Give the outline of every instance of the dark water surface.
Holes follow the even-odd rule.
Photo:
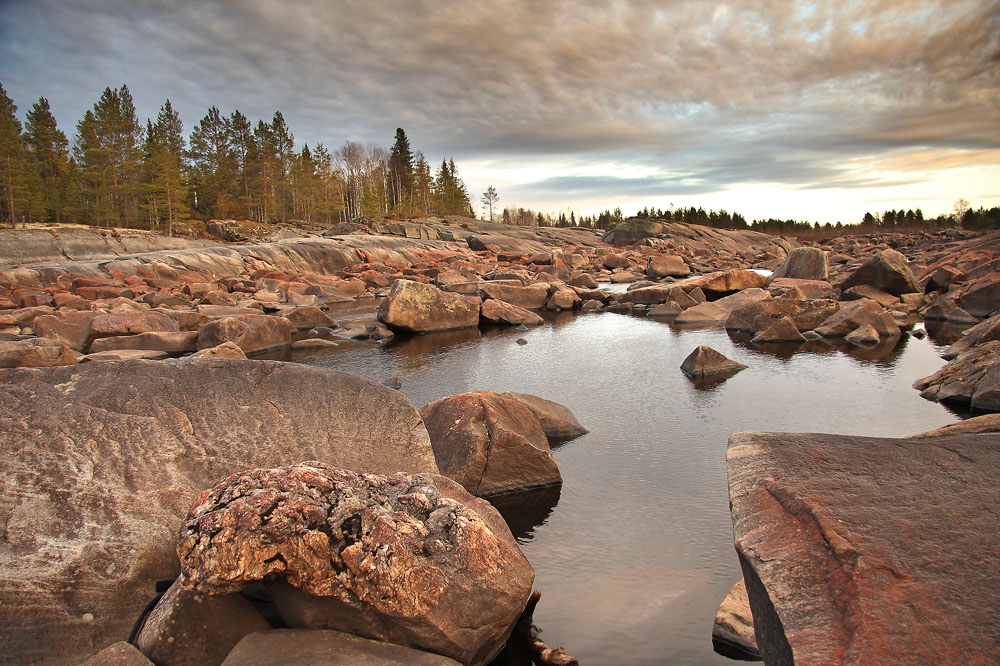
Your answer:
[[[715,611],[730,587],[741,575],[732,542],[725,459],[728,435],[737,430],[775,430],[901,437],[950,423],[959,418],[942,406],[921,399],[911,382],[942,367],[938,346],[929,339],[902,338],[871,351],[816,342],[793,354],[794,347],[755,348],[717,328],[683,330],[639,317],[606,314],[560,316],[532,331],[473,330],[415,337],[383,345],[347,342],[328,352],[296,360],[355,373],[379,382],[399,376],[403,392],[417,407],[444,396],[479,389],[533,393],[568,406],[591,433],[553,449],[565,483],[561,488],[498,501],[536,572],[535,587],[543,592],[534,620],[551,646],[559,645],[588,665],[734,664],[712,651],[711,632]],[[750,367],[716,385],[695,385],[678,370],[685,356],[703,343]]]

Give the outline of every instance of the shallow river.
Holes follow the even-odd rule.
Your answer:
[[[942,366],[937,343],[905,336],[872,352],[818,343],[794,354],[787,347],[759,348],[733,339],[721,328],[680,330],[668,324],[632,316],[605,314],[554,316],[545,326],[529,331],[471,331],[421,336],[384,345],[349,342],[321,354],[295,360],[356,373],[378,382],[398,376],[404,393],[417,407],[444,396],[477,389],[533,393],[568,406],[591,433],[553,449],[564,481],[561,489],[529,493],[520,503],[498,502],[536,573],[535,587],[543,592],[534,620],[551,646],[562,645],[585,666],[667,664],[734,664],[712,651],[711,632],[716,607],[741,574],[733,547],[724,452],[730,432],[741,430],[776,430],[902,437],[953,422],[959,417],[941,405],[923,400],[910,384]],[[696,385],[679,371],[682,360],[699,344],[707,344],[750,368],[716,385]]]

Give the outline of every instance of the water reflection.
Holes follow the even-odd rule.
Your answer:
[[[930,340],[941,347],[948,346],[961,339],[970,325],[959,325],[944,321],[932,320],[928,320],[924,322],[924,327]]]
[[[536,528],[544,524],[558,503],[561,495],[561,485],[518,493],[513,493],[489,498],[490,503],[498,510],[507,523],[514,537],[521,543],[529,541],[534,537]]]

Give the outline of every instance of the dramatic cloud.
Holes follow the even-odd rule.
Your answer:
[[[1000,149],[1000,2],[965,0],[851,0],[816,2],[781,0],[710,2],[524,0],[450,3],[428,0],[182,2],[166,0],[33,0],[4,3],[0,18],[0,80],[23,111],[39,96],[48,96],[61,124],[69,130],[106,87],[128,83],[142,115],[151,117],[169,96],[190,128],[212,104],[264,119],[280,108],[299,141],[337,146],[348,139],[388,144],[397,125],[406,128],[412,142],[433,160],[452,155],[482,182],[469,182],[474,193],[495,180],[526,205],[584,208],[617,192],[622,199],[718,193],[738,184],[767,183],[795,189],[882,187],[924,182],[944,167],[931,162],[922,170],[881,172],[871,166],[920,150],[981,152]],[[941,196],[999,198],[997,162],[977,163],[977,182],[994,182],[975,191]],[[497,160],[539,166],[544,175],[521,169],[520,181],[489,170]],[[592,174],[587,166],[618,164],[624,173]],[[631,170],[655,170],[633,178]]]

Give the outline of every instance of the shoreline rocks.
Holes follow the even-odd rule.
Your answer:
[[[0,419],[8,446],[0,473],[0,515],[5,516],[5,540],[0,546],[0,652],[15,663],[62,664],[76,662],[125,637],[154,591],[156,582],[177,578],[177,562],[172,543],[177,524],[199,492],[224,476],[248,468],[285,464],[290,459],[317,459],[343,467],[372,472],[438,472],[430,440],[415,408],[400,393],[350,374],[290,363],[220,359],[109,362],[52,368],[0,369]]]
[[[992,472],[1000,463],[1000,435],[957,435],[919,440],[813,434],[744,432],[732,434],[726,454],[735,545],[744,572],[758,646],[766,663],[826,664],[911,663],[996,663],[1000,658],[1000,635],[994,618],[1000,595],[995,583],[1000,574],[1000,490]]]
[[[501,649],[529,599],[534,573],[501,517],[491,505],[466,493],[459,485],[441,476],[398,474],[387,476],[353,473],[311,461],[288,467],[250,470],[233,475],[201,494],[183,525],[178,550],[182,571],[181,586],[213,595],[236,591],[250,581],[265,580],[286,624],[293,628],[334,629],[442,654],[470,666],[482,666]]]

